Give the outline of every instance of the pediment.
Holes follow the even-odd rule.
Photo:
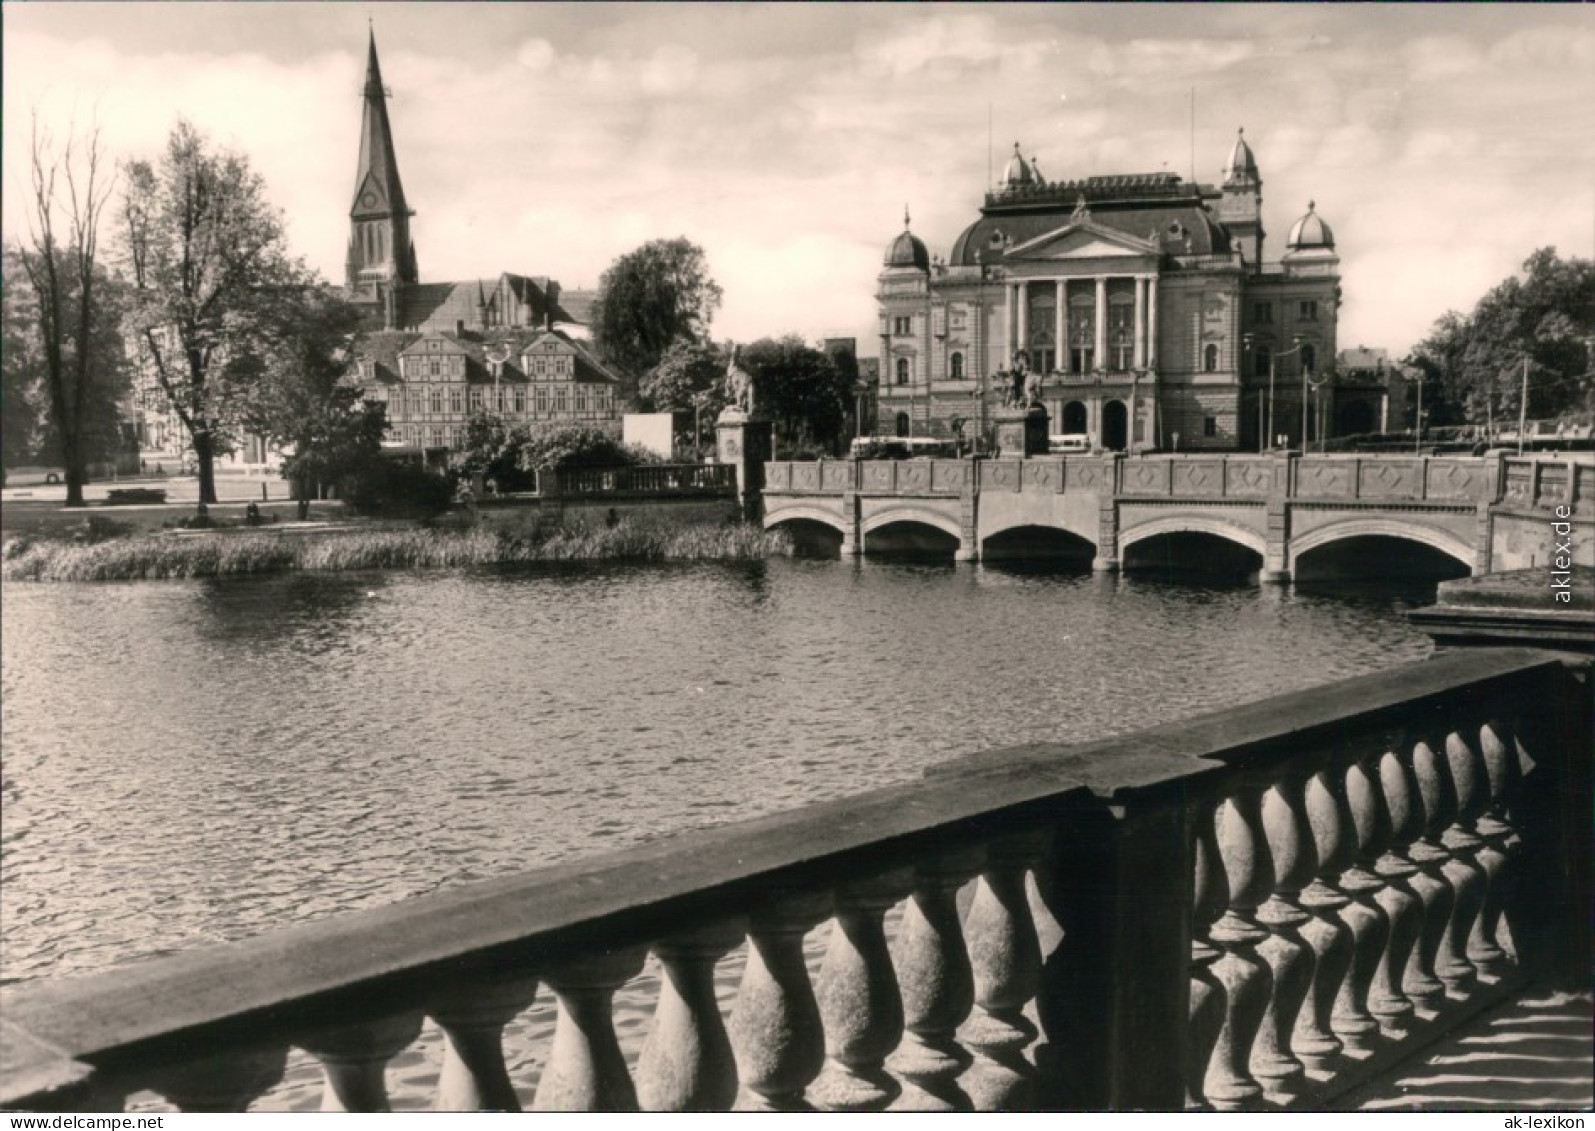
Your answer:
[[[387,192],[379,179],[372,173],[367,173],[356,193],[353,214],[357,216],[386,214],[390,209]]]
[[[1158,248],[1152,243],[1088,221],[1076,221],[1009,249],[1006,259],[1055,260],[1120,258],[1136,258],[1157,254]]]

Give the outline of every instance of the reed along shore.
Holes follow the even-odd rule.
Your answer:
[[[151,580],[240,576],[300,570],[344,571],[380,569],[424,569],[545,562],[614,561],[744,561],[791,553],[791,546],[784,534],[746,525],[708,526],[657,526],[623,520],[611,527],[553,531],[533,537],[481,530],[381,530],[314,533],[218,531],[180,536],[161,534],[94,542],[18,539],[6,542],[0,575],[4,580],[73,582]]]

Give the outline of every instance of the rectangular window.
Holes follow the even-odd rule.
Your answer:
[[[464,398],[462,389],[457,386],[450,389],[449,398],[450,412],[457,414],[463,413],[464,409]]]
[[[585,413],[589,411],[589,396],[587,387],[580,384],[577,388],[575,398],[575,410],[579,413]]]
[[[1253,321],[1257,324],[1272,324],[1272,302],[1257,302],[1254,306],[1254,316]]]
[[[897,336],[910,336],[912,333],[912,316],[898,316],[893,319],[894,333]]]
[[[471,411],[474,413],[479,413],[483,411],[483,392],[482,387],[471,387],[469,396]]]
[[[1302,300],[1299,305],[1299,320],[1306,322],[1315,322],[1318,318],[1318,305],[1316,300]]]
[[[434,386],[429,388],[429,405],[431,413],[441,415],[445,410],[445,399],[443,386]]]
[[[547,415],[549,407],[549,389],[545,386],[537,386],[535,393],[536,414],[541,415]]]
[[[524,415],[526,408],[526,391],[524,387],[516,386],[513,391],[513,410],[516,415]]]
[[[442,373],[441,359],[433,357],[428,359],[428,376],[435,377],[440,377]]]
[[[555,415],[565,415],[569,412],[568,401],[568,391],[564,388],[557,388],[555,392],[553,408]]]
[[[1203,433],[1205,437],[1216,437],[1218,433],[1217,420],[1213,416],[1204,417],[1203,426]]]

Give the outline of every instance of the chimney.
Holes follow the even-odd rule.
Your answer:
[[[465,321],[462,319],[456,319],[455,324],[455,333],[456,337],[463,337],[465,330]]]

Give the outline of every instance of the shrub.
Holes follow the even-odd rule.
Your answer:
[[[448,478],[424,470],[411,464],[394,461],[385,462],[353,478],[349,485],[347,500],[352,508],[359,513],[395,517],[429,517],[447,510],[453,499],[454,489]]]

